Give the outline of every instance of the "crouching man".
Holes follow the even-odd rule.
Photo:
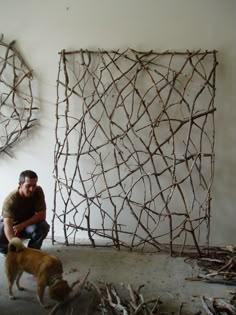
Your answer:
[[[28,247],[38,249],[40,249],[44,240],[48,234],[50,226],[46,221],[46,204],[43,189],[37,185],[38,177],[34,171],[30,170],[25,170],[20,174],[18,188],[9,194],[3,202],[1,222],[0,223],[0,252],[3,256],[7,254],[7,250],[8,242],[14,237],[24,238],[29,239]]]

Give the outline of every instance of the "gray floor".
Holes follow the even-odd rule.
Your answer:
[[[217,284],[210,284],[185,280],[186,277],[190,277],[198,274],[199,268],[193,261],[186,263],[184,258],[174,258],[167,254],[153,253],[146,254],[123,251],[120,252],[113,249],[99,248],[94,249],[87,247],[69,247],[57,245],[52,246],[50,240],[46,240],[42,249],[56,255],[62,260],[64,268],[64,277],[70,284],[78,278],[80,279],[90,270],[90,274],[88,280],[95,283],[102,281],[111,283],[119,290],[125,290],[124,286],[130,284],[135,289],[144,284],[144,286],[141,291],[145,300],[160,297],[161,304],[158,306],[160,314],[179,314],[179,308],[183,302],[182,315],[193,314],[205,314],[198,295],[204,295],[208,297],[228,297],[228,290],[233,290],[233,288]],[[18,291],[14,288],[15,295],[17,296],[17,300],[9,300],[6,283],[6,278],[4,270],[4,263],[5,259],[1,257],[0,260],[1,280],[0,293],[0,315],[8,315],[47,314],[50,312],[41,308],[36,299],[36,283],[30,274],[23,274],[21,284],[28,290],[24,291]],[[86,313],[82,305],[90,304],[92,298],[84,292],[78,305],[80,305],[73,314],[82,314]],[[52,303],[48,296],[46,295],[46,302]]]

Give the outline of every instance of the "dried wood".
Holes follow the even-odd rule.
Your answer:
[[[195,281],[202,281],[208,283],[215,283],[236,286],[236,256],[229,257],[229,252],[222,252],[219,254],[214,254],[214,257],[203,257],[198,259],[198,264],[204,268],[204,273],[202,272],[195,276],[186,278],[186,280]]]
[[[236,309],[235,305],[233,305],[231,301],[226,299],[227,298],[211,298],[204,296],[198,296],[201,300],[203,308],[208,315],[227,315],[225,314],[231,315],[235,315],[236,313]]]
[[[0,154],[3,153],[12,156],[11,150],[13,145],[29,133],[36,122],[36,117],[35,112],[39,109],[34,106],[34,100],[32,88],[32,70],[27,65],[20,54],[15,47],[15,41],[13,41],[8,44],[4,41],[3,34],[0,39]]]
[[[127,290],[124,292],[118,293],[114,285],[110,283],[100,281],[99,285],[93,282],[90,282],[91,285],[95,287],[99,296],[101,301],[100,306],[101,313],[110,314],[110,313],[121,314],[144,314],[142,315],[151,314],[159,314],[159,308],[158,310],[159,305],[160,297],[153,298],[149,299],[145,299],[143,295],[140,292],[140,287],[138,290],[134,290],[130,284],[122,285],[122,288]]]
[[[55,180],[52,234],[53,242],[56,242],[54,230],[56,225],[62,227],[66,245],[78,245],[78,234],[87,235],[88,243],[94,247],[99,246],[97,240],[105,240],[104,246],[113,246],[120,250],[122,247],[145,250],[151,247],[156,251],[168,250],[173,256],[176,244],[181,245],[181,255],[189,243],[193,244],[198,255],[202,256],[201,245],[209,245],[211,206],[211,187],[214,175],[214,146],[215,136],[214,113],[216,109],[214,104],[215,92],[216,51],[168,52],[158,53],[153,51],[142,52],[130,49],[123,51],[90,51],[86,50],[74,51],[61,51],[58,73],[57,86],[56,119],[54,162],[54,174]],[[128,216],[131,223],[127,224]]]

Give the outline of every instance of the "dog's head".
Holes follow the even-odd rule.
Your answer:
[[[64,300],[72,290],[70,286],[68,285],[67,281],[63,280],[61,280],[59,281],[49,289],[49,294],[51,298],[59,302]]]

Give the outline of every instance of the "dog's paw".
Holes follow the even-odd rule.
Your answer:
[[[18,290],[22,291],[27,290],[23,287],[19,286],[18,289]]]

